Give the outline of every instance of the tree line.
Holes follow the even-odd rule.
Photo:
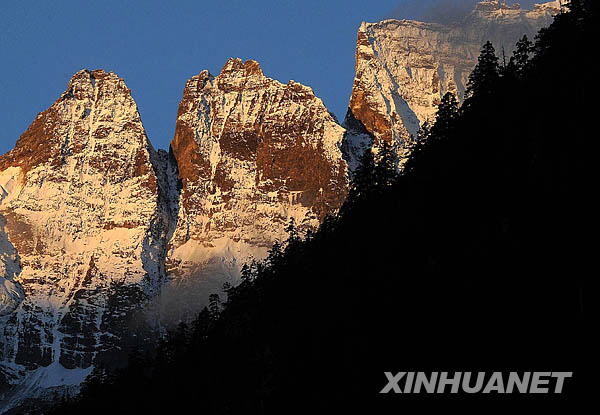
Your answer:
[[[400,174],[394,144],[385,142],[377,153],[367,149],[354,175],[348,198],[338,215],[327,217],[317,231],[300,238],[293,221],[288,227],[288,241],[273,246],[265,260],[244,265],[240,285],[226,287],[226,301],[215,296],[191,324],[182,324],[166,336],[151,352],[132,352],[127,367],[114,371],[100,365],[85,383],[78,397],[65,399],[47,413],[145,413],[194,411],[209,414],[321,412],[401,410],[424,404],[426,396],[380,398],[378,392],[385,384],[384,371],[493,371],[558,370],[574,372],[573,382],[559,399],[520,399],[520,407],[541,409],[542,405],[571,410],[583,400],[588,373],[590,324],[587,291],[593,253],[591,224],[595,213],[592,150],[597,82],[594,63],[598,25],[597,1],[572,0],[569,11],[559,14],[551,25],[539,33],[534,42],[522,37],[508,62],[499,60],[492,44],[487,42],[469,79],[466,97],[462,106],[450,92],[442,98],[434,123],[423,127]],[[439,410],[464,401],[430,400]],[[491,401],[468,401],[486,407]]]

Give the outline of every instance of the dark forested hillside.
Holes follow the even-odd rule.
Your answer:
[[[590,345],[588,282],[593,270],[595,232],[592,227],[594,193],[592,144],[596,139],[597,78],[595,60],[598,25],[597,0],[574,0],[568,13],[562,14],[532,42],[522,39],[513,58],[499,61],[491,43],[485,45],[469,83],[468,98],[460,108],[451,94],[443,98],[435,124],[424,128],[402,175],[395,174],[393,150],[388,144],[374,157],[365,153],[348,199],[338,216],[327,219],[319,231],[300,240],[291,223],[287,245],[274,247],[267,261],[246,267],[242,284],[228,288],[228,301],[222,305],[216,296],[193,324],[169,335],[151,355],[133,353],[128,368],[113,374],[97,369],[78,397],[56,407],[53,413],[183,413],[184,407],[203,414],[322,412],[338,413],[345,409],[364,409],[376,414],[385,408],[400,412],[414,404],[481,403],[483,407],[506,403],[509,398],[524,406],[574,409],[584,398]],[[383,371],[574,371],[564,395],[491,397],[378,395],[386,381]]]

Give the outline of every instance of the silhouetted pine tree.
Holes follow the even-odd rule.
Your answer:
[[[415,145],[417,145],[421,142],[425,141],[430,135],[431,131],[431,123],[428,121],[424,121],[426,122],[422,123],[417,133],[417,138],[415,141]]]
[[[373,152],[371,148],[367,148],[360,157],[359,164],[352,174],[351,188],[348,197],[351,199],[355,199],[363,195],[369,194],[373,189],[376,181],[375,176],[375,161]]]
[[[494,47],[490,41],[487,41],[482,48],[477,64],[469,76],[466,93],[467,101],[477,96],[482,97],[491,94],[498,85],[500,74],[498,61],[498,57],[496,56]]]
[[[425,124],[421,129],[419,133],[419,138],[416,145],[412,150],[411,154],[404,168],[406,173],[416,173],[414,169],[419,169],[419,177],[432,179],[439,174],[439,168],[445,165],[444,158],[448,157],[449,151],[447,146],[454,146],[451,142],[453,136],[457,130],[460,114],[458,102],[456,96],[448,91],[443,97],[438,107],[435,122],[432,126]]]
[[[443,97],[438,107],[435,124],[432,126],[430,134],[437,139],[448,139],[456,129],[456,124],[459,114],[459,105],[456,96],[452,93],[448,92]]]
[[[210,317],[212,320],[216,320],[219,316],[221,312],[221,302],[220,298],[218,294],[210,294],[209,297],[209,304],[208,308]]]
[[[291,217],[285,229],[285,231],[288,235],[288,239],[287,243],[288,247],[289,245],[298,243],[301,239],[296,225],[295,220],[293,217]]]
[[[191,349],[201,347],[202,343],[206,341],[209,331],[212,328],[213,322],[210,316],[210,312],[206,306],[202,310],[191,323],[191,332],[189,336],[189,344]]]
[[[512,55],[509,62],[503,71],[503,75],[509,79],[520,79],[525,74],[530,63],[530,57],[533,50],[533,45],[525,35],[517,42],[515,50]]]
[[[589,142],[594,135],[595,102],[598,96],[593,52],[599,25],[596,3],[581,0],[573,12],[559,15],[548,29],[541,32],[522,80],[506,80],[497,74],[490,48],[486,48],[471,82],[472,96],[457,114],[452,98],[447,96],[434,124],[408,160],[406,171],[391,184],[367,195],[348,210],[345,205],[340,216],[327,218],[316,233],[289,250],[275,243],[266,260],[252,263],[243,269],[243,282],[230,290],[216,321],[206,308],[194,323],[183,353],[166,364],[158,351],[145,372],[127,369],[94,390],[84,389],[81,397],[66,403],[52,413],[68,414],[186,412],[192,407],[210,415],[308,413],[317,408],[326,413],[388,413],[402,409],[422,409],[421,401],[378,396],[385,383],[383,371],[402,370],[436,371],[445,369],[494,371],[557,367],[577,374],[557,399],[538,399],[532,395],[517,401],[518,409],[536,413],[548,408],[568,413],[584,413],[578,407],[586,393],[592,346],[584,285],[594,266],[595,246],[581,236],[597,216],[594,198],[595,163]],[[392,154],[384,164],[370,162],[360,189],[371,187],[395,174]],[[489,411],[490,400],[484,399],[479,414]],[[435,409],[445,411],[449,400],[441,400]],[[167,335],[168,351],[176,340]],[[465,398],[459,402],[481,402]],[[499,83],[488,82],[497,75]]]
[[[398,177],[398,149],[396,144],[386,140],[382,140],[377,152],[375,166],[373,171],[374,181],[378,191],[381,191],[395,182]]]

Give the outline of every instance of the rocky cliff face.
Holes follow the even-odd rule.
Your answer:
[[[347,170],[340,148],[344,132],[310,88],[292,81],[286,85],[264,76],[257,62],[230,59],[216,78],[204,71],[187,82],[179,110],[171,152],[155,152],[147,138],[130,91],[116,74],[99,71],[82,71],[73,76],[65,93],[35,120],[18,141],[14,149],[0,158],[0,407],[10,407],[24,397],[32,397],[51,388],[79,384],[99,359],[114,358],[129,340],[133,314],[144,306],[146,315],[178,319],[205,304],[209,294],[221,291],[224,281],[235,282],[242,265],[252,258],[261,259],[276,240],[286,240],[285,228],[293,217],[301,232],[316,227],[325,215],[337,211],[347,192]]]
[[[344,200],[347,188],[347,174],[340,147],[344,132],[310,88],[293,81],[284,84],[265,76],[257,62],[250,60],[230,59],[216,78],[204,71],[187,82],[179,109],[175,135],[171,148],[177,162],[182,189],[176,232],[171,240],[168,261],[169,273],[177,281],[194,276],[208,286],[200,291],[205,295],[227,280],[235,279],[242,264],[252,258],[262,258],[276,240],[282,241],[287,238],[284,229],[292,217],[301,230],[315,228],[326,214],[335,212]]]
[[[284,84],[265,76],[257,62],[230,59],[216,78],[204,70],[186,83],[176,122],[176,130],[170,153],[153,151],[128,88],[115,74],[102,71],[81,71],[73,76],[67,89],[51,107],[39,114],[11,151],[0,157],[0,410],[50,388],[79,384],[99,359],[114,358],[129,340],[133,314],[143,307],[154,316],[178,319],[206,304],[208,294],[220,291],[224,282],[235,282],[244,263],[264,256],[275,241],[286,240],[285,227],[293,217],[301,232],[316,227],[324,216],[340,208],[348,188],[348,164],[355,166],[357,156],[374,141],[395,140],[404,145],[403,154],[422,122],[433,118],[436,105],[447,90],[463,97],[469,72],[475,64],[482,43],[489,39],[509,53],[514,42],[524,34],[531,36],[561,10],[558,1],[540,5],[529,11],[488,0],[480,3],[460,27],[394,20],[362,24],[358,34],[356,74],[346,124],[348,131],[339,125],[311,89],[293,81]]]
[[[362,23],[358,31],[356,55],[356,74],[345,125],[351,130],[345,144],[348,159],[352,165],[369,140],[369,132],[375,139],[375,147],[379,140],[398,141],[402,154],[423,122],[434,119],[437,106],[445,92],[452,92],[463,99],[469,75],[476,63],[482,45],[490,39],[500,55],[502,48],[509,57],[517,40],[525,34],[532,40],[540,28],[548,25],[561,8],[561,1],[555,1],[534,6],[532,10],[521,9],[518,5],[508,6],[497,0],[481,1],[461,24],[449,26],[405,20],[386,20],[375,23]]]
[[[2,381],[8,384],[27,380],[29,386],[51,387],[56,383],[76,383],[88,373],[94,359],[118,352],[127,331],[128,315],[143,299],[156,293],[164,277],[165,240],[168,226],[168,218],[159,191],[159,178],[155,170],[158,157],[147,138],[134,101],[124,82],[114,74],[101,71],[79,71],[70,81],[67,89],[51,107],[39,114],[11,151],[0,157],[0,304],[0,354]]]

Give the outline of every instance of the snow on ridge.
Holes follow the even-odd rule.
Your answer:
[[[284,228],[292,216],[303,231],[317,226],[322,216],[339,208],[347,187],[346,167],[340,148],[344,131],[310,87],[291,80],[285,84],[265,76],[257,61],[230,59],[216,78],[204,70],[187,81],[177,120],[177,132],[172,144],[173,154],[154,150],[149,143],[136,105],[125,82],[115,74],[99,70],[82,70],[73,75],[65,91],[50,108],[39,114],[11,151],[0,157],[0,333],[0,380],[13,385],[0,404],[14,406],[24,398],[44,395],[46,389],[76,387],[100,360],[120,360],[133,313],[149,301],[150,315],[169,302],[166,293],[176,291],[176,302],[182,303],[181,284],[199,282],[191,302],[203,304],[209,294],[238,279],[240,266],[254,258],[263,258],[274,241],[286,239]]]
[[[156,152],[148,140],[136,104],[125,81],[112,72],[84,69],[73,75],[66,90],[49,109],[39,114],[11,151],[0,157],[0,349],[3,360],[0,364],[0,378],[25,388],[26,392],[79,383],[99,359],[112,359],[111,348],[117,355],[128,330],[129,316],[154,295],[153,307],[180,301],[181,290],[166,292],[189,280],[199,284],[191,302],[202,303],[211,290],[218,290],[224,281],[237,281],[242,263],[264,257],[272,242],[286,240],[285,227],[292,217],[303,232],[316,227],[325,215],[339,209],[348,187],[348,164],[355,167],[358,154],[371,145],[371,137],[409,142],[421,123],[433,117],[436,103],[447,90],[464,95],[467,74],[476,59],[485,25],[506,21],[517,22],[515,12],[539,26],[556,10],[551,1],[528,12],[507,9],[490,20],[486,14],[465,33],[442,25],[395,19],[361,24],[357,47],[357,69],[350,106],[355,128],[346,120],[347,131],[340,125],[310,87],[291,80],[285,83],[266,77],[258,61],[230,58],[216,77],[204,70],[187,81],[177,117],[177,125],[172,147],[174,160],[164,151]],[[451,36],[466,42],[462,45],[452,43]]]
[[[124,81],[115,74],[99,70],[82,70],[73,75],[65,91],[50,108],[40,114],[18,140],[14,149],[0,157],[0,272],[0,306],[3,311],[0,320],[0,348],[2,355],[0,378],[13,386],[14,391],[24,390],[33,395],[39,389],[80,382],[91,369],[97,359],[117,358],[122,341],[127,334],[128,315],[143,304],[144,299],[156,292],[164,277],[165,236],[168,228],[167,208],[160,196],[155,152],[147,138],[135,103]],[[51,377],[60,367],[64,369],[64,377]],[[36,374],[44,373],[42,382]]]
[[[347,183],[346,166],[340,150],[344,131],[310,87],[291,80],[286,84],[265,76],[258,61],[230,58],[216,78],[205,72],[187,82],[180,105],[172,148],[178,163],[182,189],[177,228],[170,243],[168,267],[174,285],[198,282],[205,303],[209,289],[221,290],[219,282],[238,280],[241,266],[253,258],[262,259],[274,242],[286,240],[284,229],[291,217],[304,230],[315,228],[324,214],[336,211],[345,195]]]
[[[445,93],[452,92],[460,99],[464,98],[469,75],[477,60],[481,47],[489,39],[499,52],[503,48],[506,54],[510,54],[517,40],[525,34],[532,39],[538,30],[551,22],[554,15],[560,11],[564,3],[556,1],[534,6],[532,11],[515,6],[508,6],[496,0],[481,1],[462,23],[445,25],[407,20],[389,19],[373,23],[362,22],[358,31],[356,53],[356,74],[349,106],[349,112],[344,125],[349,130],[343,147],[350,152],[344,156],[354,164],[367,140],[359,137],[366,132],[374,136],[376,148],[380,140],[398,142],[401,159],[407,155],[421,125],[425,122],[434,120],[438,104]]]

